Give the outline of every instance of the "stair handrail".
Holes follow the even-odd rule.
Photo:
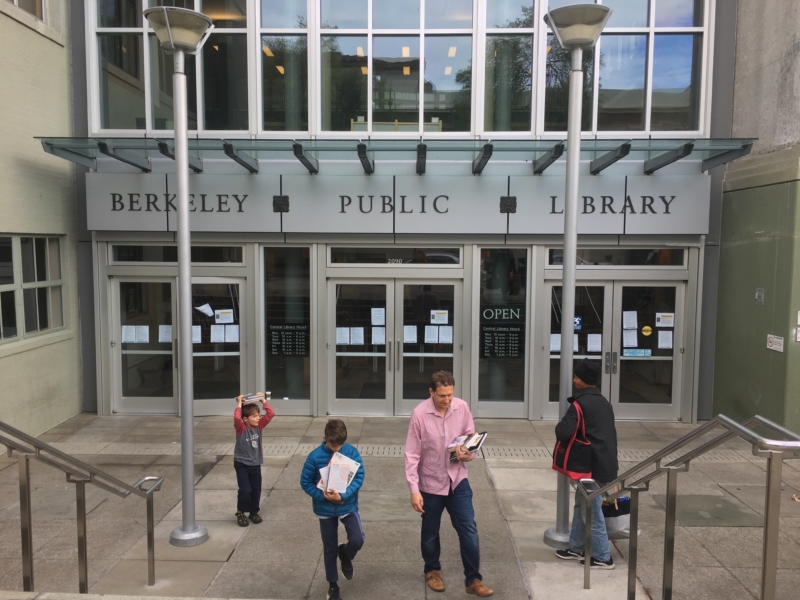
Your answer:
[[[754,456],[765,456],[768,461],[765,504],[761,594],[762,600],[775,600],[781,475],[783,455],[800,453],[800,435],[758,414],[742,423],[720,414],[636,465],[612,481],[600,486],[592,479],[581,479],[576,486],[583,498],[586,535],[584,569],[584,589],[590,589],[591,547],[591,501],[601,495],[609,499],[619,498],[626,493],[630,494],[630,531],[627,599],[635,600],[636,580],[636,564],[638,545],[638,493],[649,489],[650,482],[663,474],[667,474],[667,504],[666,508],[662,598],[668,600],[672,598],[672,586],[677,488],[677,474],[688,470],[691,461],[737,436],[750,442]],[[662,466],[661,461],[717,427],[724,427],[727,431]],[[789,439],[770,439],[755,433],[751,428],[756,426],[764,427]],[[651,465],[655,465],[655,470],[629,484],[625,482]]]
[[[34,591],[30,466],[31,458],[65,472],[67,482],[76,484],[76,503],[78,534],[79,592],[88,594],[88,565],[86,535],[86,506],[85,485],[88,483],[123,498],[134,495],[144,498],[146,502],[147,520],[148,586],[155,585],[154,508],[154,493],[160,490],[163,483],[163,477],[146,476],[131,485],[48,444],[0,420],[0,431],[7,435],[0,435],[0,445],[5,446],[9,457],[16,456],[19,470],[20,502],[20,517],[22,544],[23,591]]]

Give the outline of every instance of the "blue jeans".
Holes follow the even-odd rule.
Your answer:
[[[610,546],[602,510],[603,497],[599,496],[592,500],[591,529],[591,551],[594,558],[601,561],[608,561],[610,557]],[[583,553],[585,546],[586,530],[583,515],[583,508],[582,495],[576,489],[573,517],[570,534],[570,549],[575,552]],[[605,483],[598,482],[601,488]]]
[[[357,512],[353,512],[341,518],[334,517],[319,519],[321,537],[323,544],[323,552],[326,575],[326,580],[330,583],[338,581],[338,569],[337,565],[338,551],[338,525],[340,520],[344,526],[347,536],[347,542],[344,547],[345,554],[352,560],[363,546],[365,539],[365,535],[362,528],[360,517]]]
[[[461,557],[464,569],[465,585],[469,586],[477,579],[482,579],[479,569],[480,561],[479,540],[472,502],[473,493],[466,478],[446,496],[435,495],[422,492],[424,513],[422,515],[421,548],[425,573],[435,570],[441,570],[440,557],[440,538],[439,533],[442,513],[446,509],[450,517],[451,522],[459,537]]]
[[[253,515],[258,513],[260,509],[260,501],[262,482],[261,465],[256,466],[246,465],[238,461],[234,461],[234,467],[236,472],[238,485],[237,504],[237,511]]]

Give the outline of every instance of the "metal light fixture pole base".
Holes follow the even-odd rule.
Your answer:
[[[193,367],[191,285],[191,249],[189,211],[187,89],[184,65],[185,55],[183,50],[176,48],[172,50],[174,63],[173,84],[175,132],[175,157],[177,188],[177,212],[178,280],[178,306],[179,334],[178,338],[179,380],[181,415],[182,514],[182,525],[174,530],[170,537],[170,544],[177,546],[198,546],[209,538],[205,527],[195,523],[194,466]]]
[[[184,547],[197,546],[208,540],[208,531],[203,525],[195,524],[194,530],[185,530],[180,526],[173,530],[170,536],[170,544],[174,546]]]
[[[577,241],[578,197],[582,100],[583,90],[582,47],[571,48],[571,69],[569,77],[569,93],[566,178],[564,220],[561,344],[560,356],[559,417],[563,417],[567,413],[568,405],[567,398],[571,395],[573,372],[573,350]],[[557,524],[545,532],[544,541],[548,546],[564,550],[569,547],[570,504],[569,500],[570,490],[569,479],[559,473],[557,487]]]

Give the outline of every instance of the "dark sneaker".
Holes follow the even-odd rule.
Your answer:
[[[591,569],[609,570],[613,570],[615,567],[613,560],[614,559],[610,557],[607,561],[602,561],[598,560],[594,557],[591,557],[590,566]],[[585,560],[581,560],[580,563],[582,566],[585,565]]]
[[[254,524],[259,524],[263,522],[262,518],[261,518],[259,513],[254,513],[256,514],[252,514],[249,516],[249,520]]]
[[[565,549],[563,550],[557,550],[555,555],[559,558],[563,560],[580,560],[585,556],[582,552],[580,553],[573,551],[570,549]]]
[[[340,591],[338,585],[334,583],[330,585],[326,596],[327,600],[341,600]]]
[[[347,580],[351,580],[353,577],[353,573],[354,571],[351,559],[347,555],[345,551],[345,545],[341,544],[338,548],[338,555],[341,562],[341,569],[344,576]]]
[[[239,511],[238,510],[235,514],[239,526],[242,527],[246,527],[250,524],[247,517],[243,512]]]

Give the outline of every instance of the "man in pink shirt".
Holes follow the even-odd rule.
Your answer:
[[[421,544],[427,586],[438,592],[444,591],[445,587],[441,575],[439,531],[442,513],[446,509],[458,535],[465,577],[466,593],[482,597],[492,596],[493,591],[484,585],[479,570],[480,557],[479,540],[472,502],[472,491],[468,481],[466,463],[473,459],[472,454],[462,447],[455,447],[455,460],[451,460],[447,447],[457,436],[474,433],[475,429],[470,409],[466,402],[453,396],[455,383],[452,373],[445,371],[433,373],[431,380],[430,398],[420,403],[411,414],[405,450],[405,472],[411,495],[411,505],[422,517]]]

